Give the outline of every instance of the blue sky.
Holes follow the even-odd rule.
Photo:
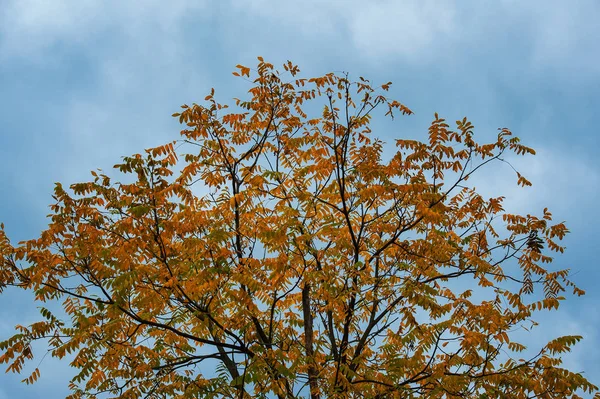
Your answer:
[[[219,1],[1,0],[0,21],[0,215],[13,242],[34,237],[45,227],[53,185],[56,180],[66,184],[89,179],[89,171],[96,168],[110,169],[121,157],[178,138],[179,126],[170,115],[183,103],[200,102],[213,86],[219,100],[226,101],[245,92],[247,85],[230,75],[237,63],[253,67],[259,54],[276,65],[292,59],[308,77],[334,71],[346,71],[379,82],[394,81],[390,94],[416,113],[382,125],[373,134],[391,143],[397,137],[424,138],[434,111],[451,121],[467,116],[476,125],[476,136],[483,140],[495,134],[498,127],[507,127],[538,151],[537,157],[514,160],[514,164],[535,184],[531,189],[517,189],[511,168],[489,169],[477,185],[485,193],[507,196],[508,211],[539,212],[548,205],[557,220],[566,220],[570,231],[565,255],[557,258],[554,267],[572,267],[575,281],[589,294],[582,298],[569,298],[559,312],[539,314],[540,327],[531,334],[530,343],[540,343],[557,335],[580,334],[585,338],[564,360],[573,371],[582,371],[600,386],[600,292],[597,260],[600,189],[599,133],[596,120],[600,107],[600,2],[595,0],[561,1],[471,0],[331,1],[223,0]],[[66,364],[46,357],[41,363],[42,379],[31,387],[19,383],[21,376],[0,373],[0,398],[64,397],[70,372]],[[10,336],[14,324],[34,321],[38,312],[28,296],[10,289],[0,297],[0,340]]]

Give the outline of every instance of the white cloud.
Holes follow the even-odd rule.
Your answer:
[[[443,1],[419,1],[413,0],[401,2],[387,0],[353,4],[352,11],[348,17],[348,23],[354,43],[364,55],[383,58],[396,57],[410,61],[434,58],[440,44],[446,44],[444,39],[455,35],[456,29],[456,10],[453,2]]]
[[[204,72],[190,56],[190,41],[186,39],[184,29],[187,19],[193,14],[196,22],[202,23],[210,14],[202,11],[205,2],[171,1],[167,3],[155,0],[142,2],[127,2],[91,0],[76,1],[11,0],[0,16],[0,59],[16,60],[43,69],[50,64],[58,71],[82,62],[75,76],[67,78],[63,90],[57,92],[54,104],[56,120],[63,122],[50,133],[55,139],[49,141],[52,145],[43,149],[43,157],[35,161],[51,166],[52,180],[71,182],[88,177],[88,171],[97,167],[108,168],[119,161],[119,157],[178,138],[177,129],[170,116],[191,93],[199,89],[202,97],[208,88],[200,84]],[[74,60],[60,53],[73,46],[79,46],[78,58]],[[92,90],[77,89],[78,79],[85,79],[91,86]],[[206,44],[198,43],[194,51],[207,52]],[[41,165],[31,164],[31,168],[36,169]]]
[[[600,3],[593,0],[585,0],[574,3],[554,0],[544,2],[507,0],[492,2],[445,0],[377,0],[366,2],[355,0],[322,2],[314,0],[287,2],[272,0],[232,1],[233,9],[243,10],[252,25],[283,26],[286,33],[295,32],[307,39],[318,37],[321,42],[336,40],[336,46],[345,47],[349,44],[357,50],[355,56],[375,65],[397,61],[420,64],[437,64],[442,68],[449,68],[448,63],[461,60],[467,63],[474,57],[483,56],[489,61],[514,68],[516,63],[538,72],[542,71],[575,72],[598,77],[597,39],[600,35],[600,26],[597,22],[600,15]],[[515,57],[509,65],[506,57]]]
[[[503,0],[502,5],[506,13],[522,24],[522,28],[531,36],[523,38],[530,41],[532,48],[530,61],[532,66],[535,70],[552,69],[562,70],[573,73],[592,73],[598,75],[597,65],[600,60],[597,41],[600,36],[600,25],[597,20],[600,16],[600,3],[593,0],[584,0],[575,2],[553,1],[534,1],[524,2],[513,0]]]
[[[508,156],[504,159],[524,176],[533,183],[533,187],[521,187],[516,184],[517,178],[516,174],[509,165],[498,162],[492,164],[480,173],[476,173],[470,183],[478,188],[479,192],[485,197],[505,195],[505,207],[508,212],[525,214],[527,213],[540,214],[544,207],[548,207],[558,221],[562,220],[566,215],[574,222],[579,222],[585,220],[584,210],[590,208],[598,198],[597,188],[600,183],[600,171],[588,162],[567,149],[533,146],[536,151],[536,156]],[[572,203],[577,203],[578,207],[574,209]]]
[[[268,0],[231,0],[230,6],[233,10],[242,11],[248,16],[268,19],[271,25],[279,24],[286,27],[286,31],[298,31],[305,35],[310,36],[327,34],[329,35],[334,33],[341,18],[346,14],[348,10],[354,8],[353,0],[349,2],[341,0],[333,0],[325,2],[317,0],[296,1],[292,2]]]
[[[67,39],[72,42],[78,42],[85,39],[94,30],[89,30],[98,24],[93,20],[97,19],[99,2],[94,0],[85,0],[74,2],[60,0],[51,2],[40,0],[18,0],[5,3],[1,17],[2,47],[3,53],[16,54],[31,56],[34,52],[38,52],[60,40]]]
[[[193,2],[182,0],[175,0],[167,3],[156,0],[146,1],[142,3],[132,2],[89,0],[55,0],[51,2],[43,0],[9,0],[3,6],[3,10],[0,14],[0,31],[2,39],[0,43],[0,52],[4,57],[16,56],[39,61],[46,60],[55,44],[77,45],[93,45],[99,34],[120,32],[125,40],[145,40],[148,33],[153,34],[158,33],[167,35],[177,29],[180,19],[192,11],[203,7],[204,1]]]
[[[313,46],[318,42],[345,49],[344,53],[356,52],[355,56],[375,65],[397,61],[419,64],[437,64],[444,68],[451,59],[467,61],[474,56],[483,55],[494,62],[506,62],[506,57],[520,57],[518,63],[537,72],[544,71],[565,72],[597,76],[599,58],[595,50],[600,27],[596,22],[600,14],[600,4],[592,0],[583,0],[577,3],[504,0],[490,4],[475,1],[437,0],[375,0],[370,2],[333,0],[326,2],[315,0],[284,2],[273,0],[239,0],[227,2],[225,8],[205,1],[174,0],[167,3],[156,0],[129,2],[90,0],[71,1],[67,0],[6,0],[0,15],[0,58],[16,56],[48,64],[53,62],[53,47],[60,43],[76,46],[91,45],[105,33],[118,33],[121,40],[149,44],[156,37],[160,42],[180,29],[183,19],[192,15],[197,18],[209,14],[219,16],[217,30],[226,35],[231,31],[245,32],[244,36],[233,38],[238,44],[242,41],[253,49],[263,37],[258,32],[273,36],[272,41],[282,34],[298,37],[295,45]],[[228,14],[238,14],[236,21],[227,21]],[[514,54],[498,50],[498,46]]]
[[[286,31],[295,31],[309,38],[318,37],[321,42],[336,40],[336,46],[346,47],[350,38],[350,45],[358,49],[359,56],[379,58],[398,57],[410,60],[417,59],[424,55],[433,56],[435,48],[441,38],[448,36],[454,28],[454,3],[450,1],[416,0],[409,0],[402,2],[387,0],[364,2],[356,0],[341,1],[337,0],[325,2],[314,0],[287,2],[268,0],[251,0],[247,1],[232,1],[233,9],[242,10],[252,18],[264,18],[268,24],[283,25]]]

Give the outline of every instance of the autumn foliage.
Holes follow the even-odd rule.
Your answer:
[[[564,252],[559,242],[568,231],[563,223],[554,224],[547,208],[539,216],[506,214],[502,197],[485,199],[467,181],[509,153],[535,154],[503,127],[491,144],[476,143],[471,122],[459,119],[454,129],[436,114],[424,142],[398,139],[386,144],[372,135],[369,125],[376,112],[391,116],[412,113],[407,107],[384,96],[391,83],[376,87],[366,80],[331,74],[309,80],[298,77],[298,67],[288,62],[281,73],[261,58],[255,70],[240,65],[234,74],[251,83],[249,100],[236,99],[232,109],[217,102],[213,90],[202,105],[185,105],[175,115],[185,127],[180,140],[123,159],[116,167],[122,175],[121,183],[100,172],[92,172],[94,181],[70,185],[70,191],[57,183],[48,228],[36,239],[13,245],[0,229],[0,289],[11,285],[34,292],[37,301],[63,303],[40,308],[40,322],[16,327],[16,334],[0,343],[0,362],[18,374],[33,357],[32,342],[43,339],[52,357],[67,358],[74,370],[70,398],[104,397],[135,398],[303,398],[577,398],[583,392],[593,394],[598,390],[580,374],[561,368],[560,356],[582,337],[567,335],[529,349],[510,337],[516,329],[532,327],[535,311],[558,308],[564,293],[584,294],[568,278],[568,270],[550,269],[551,252]],[[32,384],[41,373],[36,369],[23,380]],[[516,184],[531,185],[519,173]]]

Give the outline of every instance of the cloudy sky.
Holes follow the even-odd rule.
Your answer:
[[[498,127],[507,127],[538,151],[538,155],[514,163],[533,183],[533,188],[517,189],[511,168],[493,168],[479,183],[483,192],[507,196],[508,210],[538,213],[547,205],[558,221],[566,220],[571,232],[566,241],[567,252],[556,260],[555,267],[571,267],[576,281],[589,294],[582,298],[570,298],[559,312],[537,316],[542,325],[530,335],[533,343],[559,335],[580,334],[585,338],[564,361],[574,371],[584,371],[593,383],[600,384],[600,290],[597,286],[600,273],[597,261],[600,189],[599,132],[596,118],[600,113],[600,3],[596,0],[559,1],[399,0],[337,0],[321,1],[241,0],[199,1],[1,0],[0,7],[0,217],[13,242],[34,237],[45,227],[54,182],[70,183],[87,180],[91,169],[109,169],[124,156],[178,138],[179,126],[170,116],[182,103],[201,102],[212,86],[217,90],[217,99],[225,101],[244,92],[248,87],[230,74],[236,64],[254,65],[259,55],[276,65],[292,59],[308,77],[341,70],[382,83],[393,80],[391,95],[416,112],[413,116],[400,118],[374,134],[385,140],[409,136],[423,139],[435,111],[452,121],[466,116],[475,124],[480,139],[491,138]],[[42,379],[31,387],[20,383],[21,376],[0,373],[0,398],[64,397],[71,372],[63,363],[46,357],[41,363]],[[0,340],[12,334],[14,324],[36,320],[35,306],[26,295],[10,290],[0,297]]]

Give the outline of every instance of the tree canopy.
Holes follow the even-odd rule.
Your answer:
[[[567,290],[578,296],[584,292],[569,280],[569,270],[551,269],[552,252],[563,253],[560,241],[568,231],[564,223],[554,223],[547,208],[538,215],[511,215],[503,209],[503,197],[485,199],[469,183],[469,178],[511,154],[535,154],[503,127],[492,142],[481,144],[474,139],[474,126],[465,117],[453,128],[436,114],[424,141],[397,138],[386,144],[370,131],[371,118],[381,111],[391,117],[412,112],[404,104],[384,96],[391,83],[376,86],[364,78],[353,81],[345,74],[329,74],[311,79],[299,78],[299,68],[288,61],[280,72],[260,57],[256,69],[238,65],[235,74],[251,84],[248,99],[236,99],[231,108],[216,101],[213,89],[202,104],[185,105],[174,115],[185,127],[181,139],[125,158],[116,166],[120,181],[98,170],[89,182],[55,187],[49,225],[39,238],[12,245],[2,227],[0,231],[0,289],[15,286],[34,293],[36,301],[62,303],[40,308],[41,320],[27,326],[16,326],[16,334],[0,343],[0,360],[13,372],[21,372],[33,355],[32,342],[44,340],[52,357],[68,358],[74,370],[70,398],[116,397],[121,398],[565,398],[598,391],[583,375],[561,367],[561,355],[582,338],[567,335],[530,349],[510,337],[516,329],[532,327],[534,312],[558,308]],[[37,368],[22,381],[34,383],[41,373]],[[531,183],[518,172],[516,184],[527,187]]]

